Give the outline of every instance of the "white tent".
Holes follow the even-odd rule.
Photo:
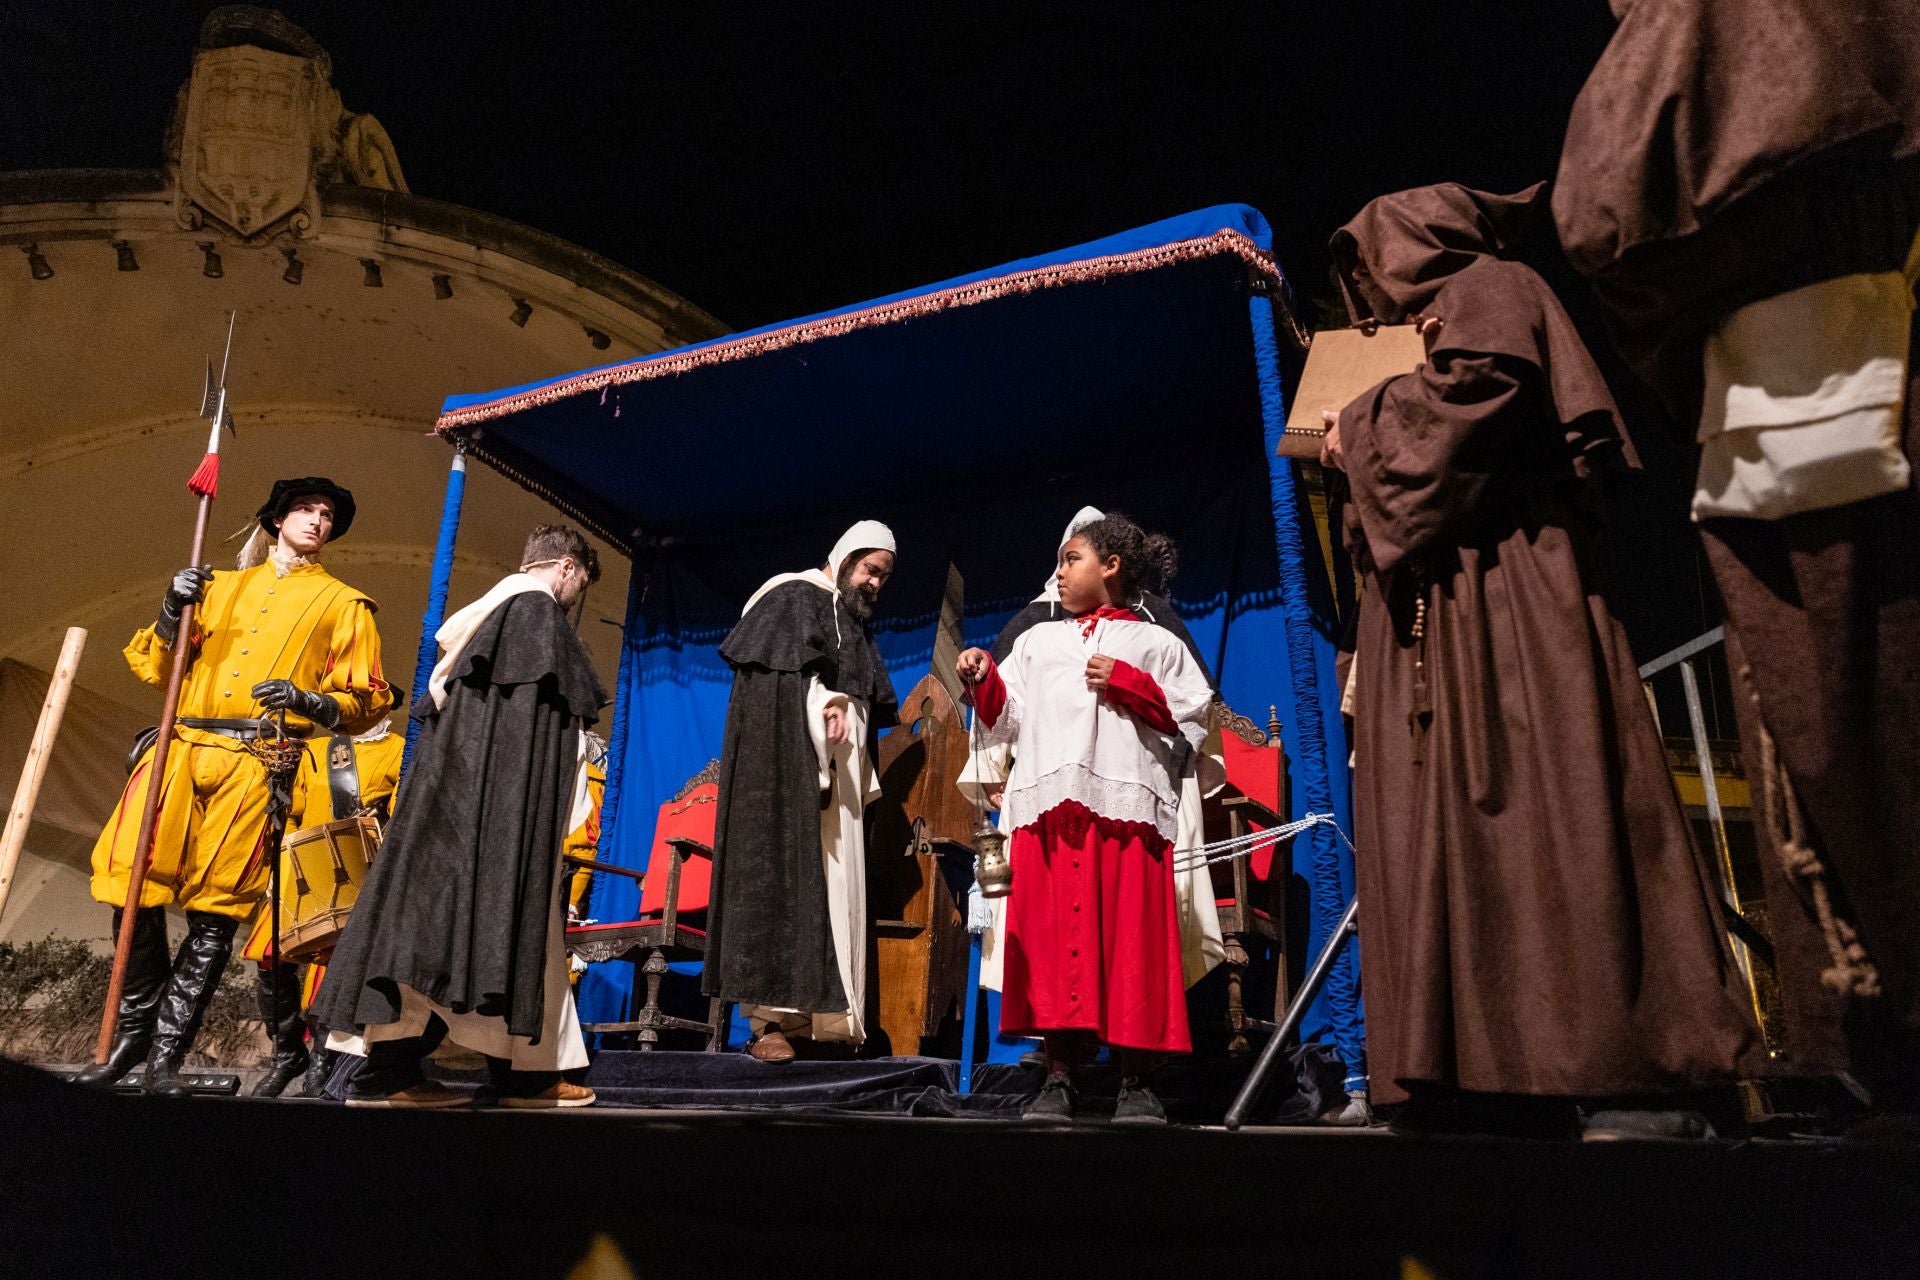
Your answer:
[[[106,950],[110,945],[110,912],[88,895],[89,855],[127,780],[126,759],[135,734],[152,716],[78,687],[72,692],[48,766],[11,894],[0,918],[0,940],[24,943],[55,935],[89,941]],[[0,659],[0,791],[9,807],[50,681],[49,673],[11,659]],[[118,649],[125,640],[117,635],[89,639]]]

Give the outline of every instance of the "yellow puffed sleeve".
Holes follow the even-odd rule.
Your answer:
[[[357,598],[335,611],[325,674],[318,691],[333,698],[341,709],[338,729],[352,734],[366,731],[391,710],[394,696],[382,673],[380,643],[371,602]]]
[[[144,683],[158,688],[164,685],[172,659],[173,649],[160,639],[152,623],[136,633],[124,650],[124,656],[132,673]]]

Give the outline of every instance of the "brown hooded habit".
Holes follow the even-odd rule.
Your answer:
[[[1624,634],[1584,569],[1583,477],[1631,455],[1610,394],[1557,300],[1534,270],[1503,258],[1540,191],[1496,198],[1449,184],[1378,198],[1334,237],[1333,250],[1356,320],[1439,319],[1426,335],[1428,363],[1365,392],[1341,412],[1338,429],[1351,491],[1344,532],[1364,579],[1355,651],[1355,807],[1370,1059],[1376,1101],[1397,1101],[1410,1083],[1510,1094],[1618,1097],[1729,1079],[1753,1038],[1711,883],[1683,819]]]
[[[1827,280],[1900,270],[1920,228],[1920,0],[1648,0],[1615,6],[1622,22],[1573,108],[1552,205],[1569,260],[1593,281],[1628,358],[1690,433],[1701,418],[1705,340],[1738,309]],[[1920,742],[1920,490],[1908,490],[1773,519],[1706,518],[1704,544],[1724,606],[1744,761],[1755,795],[1790,1066],[1809,1073],[1853,1070],[1895,1105],[1920,1105]],[[1903,452],[1920,462],[1920,365],[1909,362]],[[1881,1087],[1905,1086],[1904,1104]]]
[[[1698,417],[1703,337],[1725,316],[1749,302],[1847,273],[1898,268],[1912,239],[1920,175],[1912,161],[1920,152],[1920,0],[1614,0],[1621,23],[1574,105],[1551,202],[1567,258],[1591,281],[1610,311],[1622,352],[1689,430]]]

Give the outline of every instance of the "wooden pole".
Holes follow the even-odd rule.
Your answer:
[[[87,630],[75,627],[68,630],[23,767],[0,842],[0,919],[3,919],[22,848],[86,642]]]
[[[150,765],[148,786],[130,870],[94,1062],[104,1064],[108,1059],[117,1022],[118,1006],[124,986],[134,932],[134,913],[138,911],[151,853],[156,819],[164,785],[166,761],[172,741],[180,695],[192,650],[191,637],[196,605],[191,602],[183,608],[173,649],[173,659]],[[210,492],[200,496],[189,564],[201,564],[215,495]]]

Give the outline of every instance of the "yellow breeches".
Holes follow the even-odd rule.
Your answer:
[[[240,741],[183,728],[167,754],[163,792],[155,827],[153,854],[141,895],[141,906],[179,905],[182,909],[248,919],[266,890],[267,872],[262,853],[268,795],[265,767]],[[95,900],[123,907],[152,766],[151,748],[133,770],[114,814],[102,832],[93,853],[91,891]]]
[[[243,959],[265,964],[268,959],[268,942],[271,931],[270,924],[271,912],[267,901],[263,899],[256,903],[247,932],[247,939],[239,951]],[[287,906],[283,901],[281,911],[286,912]],[[286,870],[283,853],[283,877]],[[282,924],[284,929],[286,922],[283,917]]]

